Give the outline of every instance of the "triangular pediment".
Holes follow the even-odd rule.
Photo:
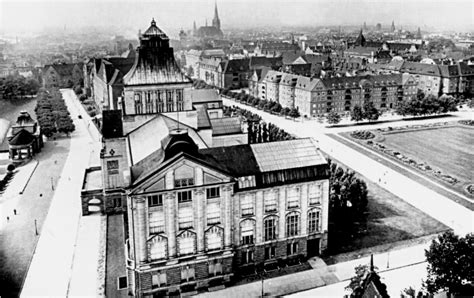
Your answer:
[[[206,164],[184,155],[174,161],[168,164],[142,180],[132,189],[131,194],[135,194],[155,192],[167,190],[172,190],[176,179],[193,179],[194,185],[209,185],[230,182],[233,178]],[[167,181],[168,179],[172,181]]]

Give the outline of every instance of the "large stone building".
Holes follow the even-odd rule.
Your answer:
[[[70,88],[77,84],[81,83],[84,77],[83,74],[83,63],[67,64],[63,64],[52,64],[44,66],[41,72],[41,76],[43,84],[43,87],[48,88],[54,87],[57,88]]]
[[[207,21],[206,19],[206,23],[205,26],[202,26],[198,28],[199,29],[194,28],[193,33],[194,37],[201,39],[222,39],[224,35],[221,29],[221,23],[218,15],[217,2],[215,5],[214,15],[211,26],[208,26]]]
[[[126,242],[126,256],[130,292],[136,296],[168,295],[181,293],[194,294],[209,287],[226,285],[235,274],[254,271],[257,267],[266,268],[281,266],[290,261],[320,254],[327,247],[329,176],[327,163],[311,139],[204,149],[200,149],[184,131],[173,131],[165,141],[164,147],[156,154],[162,157],[153,162],[147,170],[137,169],[142,172],[135,180],[127,193],[128,207],[128,238]]]
[[[324,78],[320,79],[274,71],[268,71],[265,76],[258,81],[258,96],[264,99],[278,102],[284,107],[293,108],[297,108],[303,116],[313,117],[333,111],[341,113],[349,112],[355,104],[362,105],[365,100],[371,100],[377,108],[383,110],[394,108],[398,101],[407,100],[416,96],[417,90],[417,84],[415,78],[408,74],[392,74],[372,76],[344,77]],[[257,79],[254,75],[253,80]]]

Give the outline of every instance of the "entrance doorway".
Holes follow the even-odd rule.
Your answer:
[[[319,256],[320,252],[320,240],[319,238],[315,238],[313,239],[309,239],[307,242],[307,254],[308,258],[311,257],[315,256]]]

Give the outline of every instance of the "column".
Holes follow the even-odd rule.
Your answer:
[[[164,199],[164,210],[166,223],[167,227],[168,245],[168,257],[171,258],[176,256],[176,232],[177,210],[177,200],[174,193],[166,193]]]
[[[278,194],[279,206],[279,226],[278,239],[284,239],[286,236],[285,229],[286,219],[285,215],[286,211],[286,187],[284,186],[279,188]]]
[[[239,231],[238,227],[232,228],[233,214],[234,209],[232,206],[233,201],[232,196],[233,185],[229,184],[230,185],[225,185],[222,189],[221,209],[223,209],[224,217],[223,215],[222,219],[224,226],[224,247],[226,248],[231,247],[232,243],[232,230]]]
[[[301,209],[301,214],[300,219],[301,217],[300,227],[301,227],[299,235],[306,235],[307,233],[307,225],[308,195],[308,184],[303,184],[305,185],[301,185],[300,190],[300,194],[299,192],[301,206],[300,211]]]
[[[147,253],[146,230],[147,226],[146,217],[146,199],[141,197],[139,198],[132,199],[135,206],[134,216],[135,218],[134,222],[135,228],[134,226],[135,235],[136,249],[137,249],[136,253],[139,264],[147,261]]]
[[[257,191],[255,195],[256,213],[256,243],[259,243],[263,242],[263,214],[264,216],[263,207],[263,191]]]
[[[206,214],[205,212],[206,200],[204,194],[204,190],[205,189],[202,188],[193,190],[193,199],[194,219],[194,226],[196,227],[197,245],[197,252],[199,253],[203,252],[205,247],[204,242],[204,232],[206,220],[205,218]]]

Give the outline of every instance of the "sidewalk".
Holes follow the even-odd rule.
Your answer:
[[[22,291],[21,296],[59,296],[63,297],[67,296],[72,269],[75,247],[79,226],[81,211],[80,194],[84,170],[88,165],[92,144],[91,139],[85,124],[78,119],[77,109],[73,107],[73,98],[65,96],[67,106],[77,130],[71,135],[71,149],[57,185],[50,209],[34,254]],[[48,275],[45,274],[45,268],[48,268]]]

